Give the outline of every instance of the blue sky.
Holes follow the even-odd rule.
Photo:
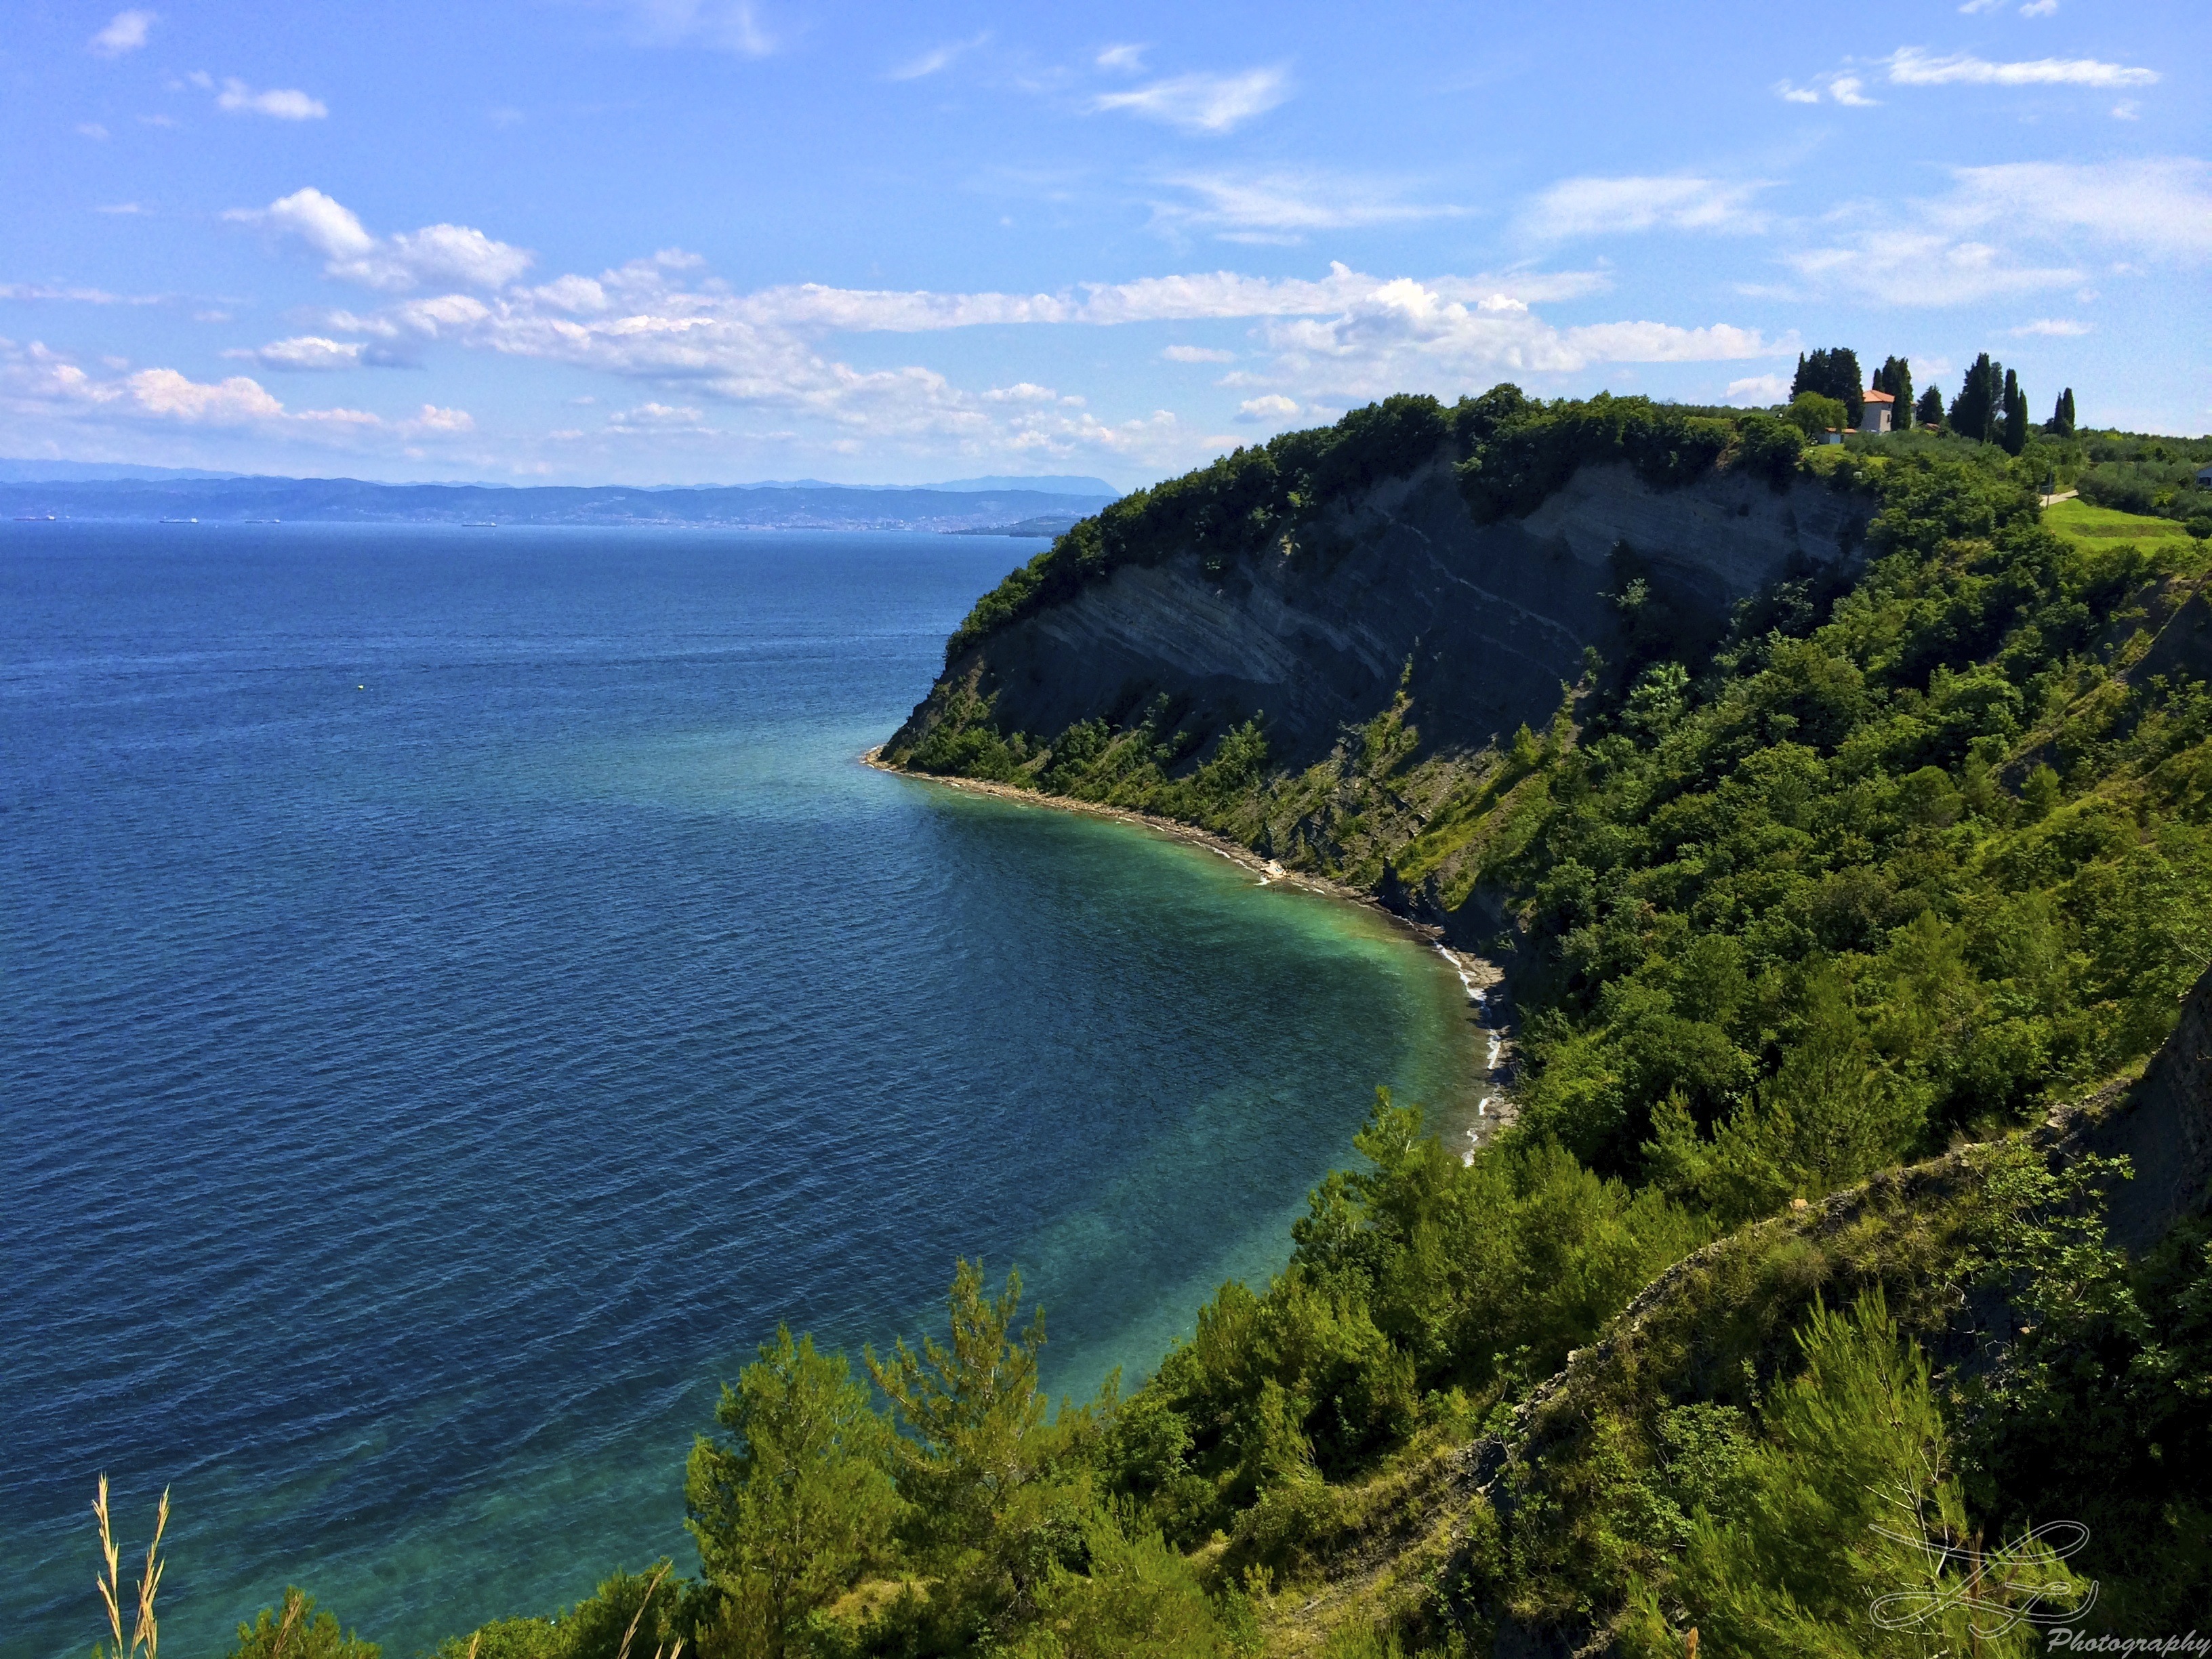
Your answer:
[[[796,477],[904,483],[986,472],[1090,472],[1132,486],[1399,389],[1454,396],[1510,378],[1540,395],[1630,391],[1699,401],[1768,402],[1805,346],[1850,344],[1869,368],[1893,351],[1948,388],[1978,349],[2019,367],[2038,415],[2069,384],[2086,422],[2192,434],[2212,429],[2212,9],[2199,0],[1862,0],[1856,4],[806,5],[772,0],[471,0],[471,3],[74,5],[16,0],[1,22],[0,453],[378,477],[649,483]]]

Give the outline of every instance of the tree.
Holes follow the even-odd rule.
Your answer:
[[[1706,1139],[1679,1095],[1655,1112],[1656,1139],[1644,1147],[1648,1164],[1659,1182],[1686,1199],[1692,1195],[1732,1225],[1771,1212],[1796,1195],[1818,1199],[1896,1161],[1914,1143],[1924,1120],[1924,1102],[1886,1067],[1868,1041],[1850,1002],[1850,987],[1838,975],[1821,974],[1808,987],[1808,1029],[1788,1052],[1778,1071]]]
[[[1137,1525],[1127,1512],[1096,1516],[1085,1529],[1085,1572],[1054,1566],[1040,1589],[1038,1625],[1012,1650],[1020,1659],[1120,1659],[1139,1654],[1152,1659],[1221,1659],[1248,1650],[1223,1627],[1191,1562],[1167,1544],[1158,1529]]]
[[[1917,424],[1933,427],[1942,427],[1945,419],[1945,404],[1939,389],[1931,386],[1921,397],[1913,410],[1913,418]]]
[[[1817,438],[1822,431],[1832,428],[1840,429],[1850,424],[1848,409],[1839,399],[1814,392],[1805,392],[1796,395],[1784,414],[1784,418],[1795,424],[1809,438]]]
[[[1978,355],[1966,374],[1960,394],[1951,402],[1948,424],[1959,434],[1981,442],[1993,440],[2005,413],[2002,369],[1986,352]]]
[[[1802,393],[1811,392],[1835,399],[1844,406],[1846,425],[1856,427],[1863,408],[1865,386],[1858,361],[1852,349],[1838,347],[1816,350],[1808,355],[1802,354],[1790,390],[1793,403]]]
[[[2008,453],[2017,457],[2024,449],[2029,428],[2029,415],[2026,397],[2019,384],[2016,373],[2009,368],[2005,371],[2003,391],[2003,417],[2000,442]]]
[[[380,1645],[360,1639],[351,1632],[343,1631],[337,1617],[328,1611],[317,1613],[313,1596],[295,1587],[287,1587],[282,1612],[264,1607],[252,1625],[240,1623],[231,1659],[380,1659]]]
[[[981,1263],[960,1260],[948,1296],[951,1347],[926,1338],[918,1353],[900,1340],[887,1359],[863,1350],[870,1372],[909,1431],[892,1443],[900,1494],[914,1503],[908,1534],[921,1563],[942,1580],[931,1596],[931,1613],[941,1622],[969,1628],[987,1623],[1004,1632],[1035,1614],[1036,1594],[1054,1566],[1081,1560],[1085,1526],[1094,1511],[1091,1470],[1102,1424],[1114,1408],[1118,1373],[1104,1385],[1098,1409],[1065,1410],[1048,1423],[1046,1398],[1037,1389],[1038,1354],[1046,1337],[1041,1309],[1017,1339],[1012,1333],[1022,1296],[1019,1274],[1010,1271],[999,1297],[986,1296]]]
[[[1893,398],[1892,421],[1893,429],[1902,429],[1911,423],[1914,408],[1913,384],[1908,360],[1893,356],[1887,358],[1874,377],[1873,389],[1887,392]]]
[[[2073,391],[2069,386],[2060,394],[2055,405],[2053,414],[2042,428],[2047,434],[2061,437],[2072,437],[2075,428],[2075,409]]]
[[[725,1623],[738,1650],[775,1658],[798,1647],[806,1620],[886,1556],[901,1504],[889,1470],[894,1433],[841,1354],[818,1355],[809,1335],[794,1341],[787,1327],[780,1327],[775,1342],[761,1344],[759,1359],[744,1369],[734,1389],[726,1383],[716,1414],[726,1439],[697,1438],[686,1472],[687,1525],[697,1540],[706,1576],[726,1596]]]
[[[1699,1509],[1666,1599],[1680,1607],[1680,1623],[1697,1627],[1712,1659],[1778,1655],[1881,1657],[1973,1652],[1989,1659],[2023,1659],[2044,1650],[2042,1626],[2087,1603],[2095,1588],[2074,1577],[2054,1550],[2030,1536],[2013,1545],[1984,1544],[1970,1525],[1923,1352],[1904,1338],[1877,1291],[1838,1313],[1817,1302],[1796,1336],[1806,1369],[1769,1399],[1760,1420],[1764,1440],[1742,1460],[1741,1514],[1723,1519]],[[1684,1649],[1654,1585],[1633,1588],[1624,1646],[1632,1655],[1677,1655]]]

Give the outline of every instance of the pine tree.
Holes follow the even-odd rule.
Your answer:
[[[1037,1389],[1038,1352],[1045,1339],[1041,1311],[1017,1337],[1013,1328],[1021,1297],[1020,1276],[1010,1271],[1000,1297],[987,1295],[981,1264],[961,1260],[948,1297],[951,1346],[927,1339],[918,1353],[901,1340],[884,1358],[864,1348],[868,1370],[908,1430],[894,1443],[893,1457],[900,1492],[916,1504],[907,1533],[920,1563],[941,1579],[932,1602],[963,1621],[988,1620],[1005,1631],[1036,1613],[1034,1600],[1054,1561],[1066,1565],[1095,1503],[1090,1476],[1099,1429],[1111,1410],[1119,1373],[1105,1385],[1097,1408],[1064,1409],[1048,1423],[1046,1398]]]
[[[2087,1607],[2095,1587],[2075,1577],[2049,1547],[2027,1540],[2012,1545],[1979,1540],[1968,1516],[1923,1352],[1902,1334],[1877,1291],[1842,1313],[1818,1303],[1796,1334],[1806,1369],[1770,1396],[1761,1413],[1762,1442],[1746,1460],[1741,1512],[1723,1521],[1699,1510],[1665,1596],[1704,1637],[1700,1650],[1717,1659],[1786,1655],[1881,1659],[1973,1652],[1986,1659],[2030,1659],[2045,1647],[2035,1614]],[[1683,1638],[1654,1583],[1635,1583],[1623,1626],[1624,1650],[1638,1657],[1682,1653]]]
[[[696,1539],[706,1576],[726,1598],[726,1634],[745,1651],[772,1658],[804,1647],[801,1631],[810,1614],[847,1589],[863,1571],[885,1559],[902,1504],[889,1472],[896,1435],[841,1355],[817,1355],[809,1336],[794,1341],[787,1328],[779,1328],[775,1342],[761,1344],[759,1361],[744,1368],[734,1389],[726,1384],[716,1415],[728,1439],[698,1438],[686,1469],[687,1525]]]

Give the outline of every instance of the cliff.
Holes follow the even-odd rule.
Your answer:
[[[909,754],[979,699],[997,732],[1048,741],[1081,720],[1122,726],[1164,696],[1188,766],[1201,764],[1226,731],[1256,718],[1275,763],[1299,769],[1326,757],[1344,732],[1389,706],[1402,684],[1415,708],[1425,753],[1477,750],[1548,719],[1593,649],[1612,663],[1628,656],[1639,630],[1692,646],[1718,637],[1735,602],[1781,579],[1849,559],[1863,544],[1873,501],[1802,476],[1778,486],[1746,469],[1713,470],[1674,488],[1655,485],[1624,459],[1583,464],[1528,514],[1478,522],[1446,449],[1404,474],[1344,494],[1256,556],[1225,564],[1196,538],[1120,568],[964,647],[887,748],[893,758]]]

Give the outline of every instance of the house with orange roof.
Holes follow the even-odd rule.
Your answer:
[[[1893,430],[1895,398],[1887,392],[1871,390],[1865,392],[1862,416],[1856,429],[1864,434],[1882,434]]]

